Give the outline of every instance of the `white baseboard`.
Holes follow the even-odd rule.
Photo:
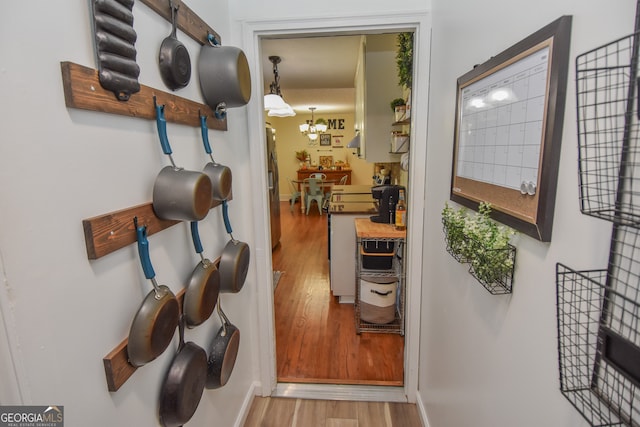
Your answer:
[[[260,383],[256,381],[252,383],[248,389],[237,417],[233,427],[242,427],[246,420],[248,415],[255,396],[257,391],[260,387]]]
[[[422,422],[423,427],[430,427],[430,426],[427,415],[425,406],[421,395],[419,389],[416,393],[416,404],[418,411],[420,417]]]

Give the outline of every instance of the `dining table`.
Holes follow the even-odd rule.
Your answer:
[[[301,212],[305,213],[306,208],[305,201],[305,196],[306,190],[309,186],[307,181],[306,183],[304,179],[302,180],[296,179],[291,181],[298,187],[298,191],[300,191],[301,195]],[[319,184],[323,189],[323,193],[327,193],[330,192],[334,185],[338,184],[340,180],[338,179],[327,179],[323,180],[320,180],[321,184]]]

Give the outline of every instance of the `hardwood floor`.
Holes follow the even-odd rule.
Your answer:
[[[330,291],[329,274],[329,265],[327,257],[327,214],[321,215],[313,208],[308,216],[301,213],[299,202],[290,213],[289,202],[281,202],[282,237],[279,244],[273,251],[273,270],[283,272],[276,288],[274,297],[275,311],[277,372],[277,382],[402,386],[403,379],[404,337],[396,334],[364,333],[357,335],[355,329],[354,309],[352,304],[340,304]]]
[[[415,404],[402,403],[308,400],[285,398],[268,398],[255,397],[243,427],[423,427]]]

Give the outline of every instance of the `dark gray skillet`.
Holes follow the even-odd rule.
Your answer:
[[[162,79],[165,84],[169,89],[174,90],[187,86],[190,80],[191,72],[191,63],[188,51],[184,44],[178,40],[176,34],[178,6],[174,6],[173,1],[169,0],[171,12],[172,30],[171,34],[164,39],[160,47],[159,56],[159,66]]]
[[[220,260],[219,267],[221,283],[220,292],[227,293],[238,293],[244,285],[248,270],[250,259],[250,249],[247,243],[234,239],[228,215],[228,204],[226,200],[223,200],[223,217],[226,230],[230,237],[230,239],[223,250]]]
[[[146,226],[138,226],[137,217],[133,221],[136,229],[138,245],[138,250],[145,277],[152,282],[154,289],[148,293],[138,310],[132,322],[130,329],[127,348],[129,361],[133,366],[139,367],[153,360],[163,353],[170,343],[172,339],[179,320],[179,305],[175,296],[167,286],[159,286],[155,279],[155,274],[150,260]]]
[[[217,311],[222,323],[221,327],[211,343],[208,359],[208,364],[206,382],[206,389],[216,389],[225,385],[229,379],[234,367],[238,351],[240,339],[240,332],[238,328],[231,323],[222,310],[219,298],[217,306]]]
[[[200,255],[201,260],[194,269],[186,289],[183,304],[183,309],[185,320],[188,326],[195,326],[199,325],[208,319],[213,312],[218,297],[220,285],[220,275],[218,270],[215,265],[208,259],[203,256],[203,249],[198,230],[198,222],[193,220],[190,224],[192,238],[196,252]]]
[[[180,341],[178,349],[165,376],[160,394],[159,411],[160,423],[166,427],[176,427],[181,426],[189,421],[197,409],[204,390],[207,372],[207,356],[205,350],[192,342],[184,343],[184,321],[182,317],[179,323]]]

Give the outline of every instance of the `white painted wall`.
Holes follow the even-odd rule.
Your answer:
[[[478,2],[466,0],[433,0],[433,42],[427,161],[427,184],[424,240],[425,244],[419,394],[428,414],[430,427],[571,426],[587,425],[559,391],[556,333],[555,298],[555,262],[563,262],[576,269],[592,269],[606,267],[610,227],[606,222],[580,215],[578,202],[574,59],[577,55],[632,32],[635,2],[630,0],[610,2],[566,0],[515,1],[493,0]],[[573,14],[570,69],[552,243],[544,244],[523,235],[518,241],[514,293],[510,296],[492,296],[467,273],[467,267],[456,263],[445,251],[440,213],[449,194],[455,103],[456,78],[557,18],[564,14]]]
[[[151,191],[156,174],[169,160],[161,153],[154,121],[69,109],[65,107],[59,62],[70,61],[95,68],[88,4],[86,0],[55,2],[41,0],[6,4],[0,19],[0,50],[4,55],[0,67],[1,116],[0,139],[0,278],[0,308],[12,358],[5,352],[6,340],[0,341],[0,404],[65,405],[67,426],[157,426],[157,402],[162,379],[173,355],[178,338],[161,357],[138,370],[117,393],[108,393],[101,359],[127,336],[129,325],[144,296],[151,288],[140,269],[135,244],[97,260],[87,261],[81,220],[151,201]],[[237,295],[223,295],[223,305],[230,319],[240,328],[242,336],[238,360],[227,387],[206,392],[190,425],[234,425],[257,377],[255,289],[259,282],[252,266],[244,289]],[[248,150],[245,107],[229,111],[229,132],[209,131],[217,159],[233,169],[234,200],[230,204],[235,237],[253,244],[248,175]],[[179,291],[197,261],[186,225],[181,224],[149,237],[152,259],[159,282]],[[157,54],[160,43],[170,32],[170,25],[138,1],[134,7],[140,82],[153,87],[164,89],[157,67]],[[197,128],[168,123],[168,130],[177,163],[198,170],[206,163]],[[227,0],[189,0],[188,5],[221,34],[224,42],[232,43]],[[217,208],[199,226],[207,257],[215,259],[228,239]],[[192,84],[177,94],[200,101],[196,64],[199,45],[180,32],[178,36],[190,50],[194,71]],[[215,316],[200,327],[187,331],[187,339],[207,348],[220,323]]]

